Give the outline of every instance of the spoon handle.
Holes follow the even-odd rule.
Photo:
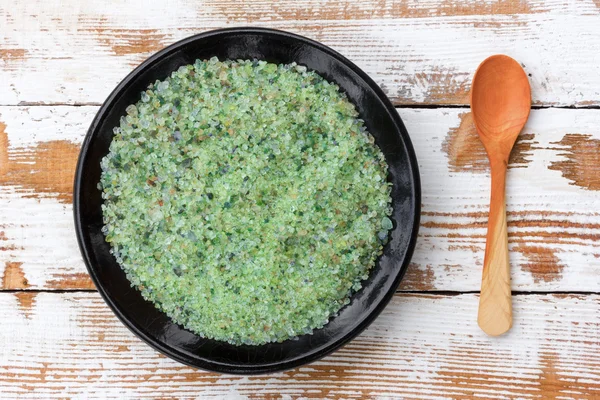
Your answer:
[[[512,308],[510,274],[508,247],[505,196],[505,185],[507,165],[507,160],[498,159],[491,162],[491,195],[486,245],[478,317],[478,323],[481,329],[489,335],[494,336],[500,335],[508,331],[512,325]]]

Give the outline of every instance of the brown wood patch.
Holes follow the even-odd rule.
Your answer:
[[[508,226],[520,229],[508,233],[511,250],[521,253],[526,260],[520,264],[524,271],[531,273],[536,283],[560,281],[566,265],[562,263],[556,254],[559,250],[552,248],[552,244],[581,244],[581,241],[600,241],[600,236],[597,232],[600,228],[598,224],[577,222],[567,219],[570,213],[555,213],[565,219],[546,218],[554,213],[549,212],[539,212],[516,211],[507,213],[508,219]],[[463,233],[468,230],[487,228],[487,212],[449,213],[423,212],[423,216],[443,217],[443,220],[429,220],[420,224],[424,228],[446,229],[450,232],[435,235],[451,238],[455,241],[462,240],[472,241],[477,238],[485,239],[485,234]],[[448,249],[454,251],[460,247],[483,254],[483,248],[459,244],[450,244]],[[568,231],[563,231],[558,235],[552,230],[548,232],[547,228],[573,229]],[[453,217],[470,218],[464,222],[446,222],[452,221]],[[421,232],[421,235],[427,237],[427,233]],[[410,281],[411,286],[416,283]],[[539,219],[540,215],[544,219]],[[407,277],[411,276],[407,272]]]
[[[19,247],[13,244],[8,244],[1,243],[9,240],[4,231],[0,231],[0,251],[21,250],[23,249],[23,247]]]
[[[442,150],[447,154],[450,172],[489,172],[489,163],[485,149],[477,133],[471,112],[460,114],[460,126],[450,129],[442,145]],[[535,134],[530,133],[520,134],[510,155],[508,168],[525,168],[531,161],[532,151],[537,148],[538,142],[534,141]]]
[[[2,289],[25,289],[30,286],[28,281],[21,267],[23,263],[19,262],[6,262],[3,275],[2,282]]]
[[[566,149],[558,155],[565,157],[566,160],[552,162],[549,169],[561,172],[563,177],[567,178],[571,184],[590,190],[600,190],[600,140],[591,138],[591,135],[579,134],[566,134],[561,141],[553,143],[564,147]]]
[[[448,156],[449,167],[451,172],[462,172],[466,171],[477,172],[484,172],[489,171],[489,163],[485,149],[478,136],[473,120],[471,112],[467,112],[460,114],[460,122],[459,126],[450,130],[442,145],[442,149]]]
[[[540,355],[540,362],[542,365],[542,373],[539,380],[540,389],[544,399],[560,399],[571,398],[596,400],[599,398],[600,384],[597,382],[591,382],[585,379],[581,380],[563,376],[563,370],[564,366],[561,366],[559,355],[555,352],[551,351],[543,351]]]
[[[87,273],[80,273],[54,274],[52,279],[46,282],[47,288],[62,290],[69,289],[90,290],[94,290],[96,289],[90,277]]]
[[[531,243],[537,240],[543,239],[543,243],[581,244],[577,241],[585,240],[600,241],[600,233],[574,232],[563,231],[559,236],[553,232],[549,232],[538,229],[546,227],[571,228],[597,229],[595,224],[589,224],[566,221],[562,221],[550,220],[546,221],[534,220],[515,220],[508,222],[509,227],[530,228],[528,231],[516,231],[508,232],[508,236],[512,243]],[[445,234],[439,234],[435,236],[453,238],[465,238],[469,239],[484,238],[486,234],[463,233],[462,230],[468,228],[487,228],[487,220],[485,220],[463,223],[428,221],[420,225],[425,228],[438,228],[456,231]],[[425,237],[429,236],[425,234],[421,235]]]
[[[504,15],[527,14],[546,12],[544,7],[532,7],[531,2],[526,1],[499,0],[492,2],[466,2],[458,0],[447,0],[436,3],[428,3],[424,6],[416,2],[409,2],[405,0],[370,0],[359,2],[336,1],[318,2],[284,0],[275,3],[269,2],[249,2],[245,1],[237,3],[233,7],[230,1],[216,1],[210,4],[230,21],[247,22],[254,22],[264,20],[284,20],[291,21],[314,20],[353,20],[399,18],[418,18],[452,16]]]
[[[435,274],[431,265],[427,265],[423,267],[411,262],[398,290],[410,289],[411,290],[431,290],[435,289],[434,280],[435,282]]]
[[[1,59],[5,61],[19,59],[24,59],[28,52],[27,50],[23,49],[15,48],[11,48],[13,49],[0,49],[0,59]]]
[[[123,55],[154,52],[159,50],[166,46],[166,35],[160,34],[158,30],[152,29],[126,30],[122,29],[109,29],[95,28],[99,41],[109,46],[116,55]]]
[[[532,133],[521,133],[518,137],[512,150],[510,155],[509,160],[508,168],[525,168],[531,161],[532,151],[540,147],[536,146],[540,144],[536,141],[534,141],[535,135]]]
[[[80,146],[68,141],[59,140],[39,143],[35,148],[17,148],[11,149],[6,131],[6,125],[0,123],[0,186],[13,186],[26,197],[52,197],[64,203],[72,203],[72,187],[75,169]]]
[[[560,259],[555,255],[555,251],[547,247],[526,245],[525,243],[522,243],[512,249],[519,252],[529,261],[520,265],[525,270],[531,273],[536,283],[556,281],[562,279],[562,272],[565,266],[560,263]]]
[[[138,54],[146,55],[146,54],[158,51],[168,45],[167,36],[156,29],[123,29],[110,26],[110,22],[106,17],[90,18],[91,19],[82,18],[78,19],[81,27],[78,31],[92,33],[98,42],[110,48],[113,53],[119,56]]]
[[[24,292],[15,293],[16,298],[19,306],[20,311],[22,311],[26,318],[30,320],[32,313],[36,300],[37,292],[23,291]]]
[[[0,62],[3,62],[2,68],[6,70],[17,70],[19,67],[21,62],[27,59],[28,51],[24,49],[18,48],[0,48]]]
[[[1,176],[8,172],[8,166],[9,162],[8,155],[8,149],[9,145],[8,138],[6,131],[6,124],[0,121],[0,176]]]

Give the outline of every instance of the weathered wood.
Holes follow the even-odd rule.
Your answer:
[[[0,332],[0,399],[12,399],[39,396],[57,398],[245,398],[278,398],[282,396],[310,398],[351,398],[384,397],[425,399],[430,398],[564,398],[591,399],[600,397],[600,342],[598,336],[600,325],[600,295],[515,295],[515,325],[509,334],[500,338],[490,338],[480,331],[475,321],[478,299],[475,295],[444,296],[398,295],[369,329],[341,350],[316,363],[287,372],[265,376],[241,377],[201,372],[179,364],[160,355],[129,332],[116,318],[96,293],[25,293],[0,293],[0,311],[3,316]]]
[[[600,53],[600,36],[598,32],[598,1],[524,0],[517,1],[501,0],[496,1],[458,0],[439,1],[374,0],[360,1],[286,0],[277,2],[224,0],[213,1],[177,0],[166,6],[141,6],[136,2],[106,1],[100,3],[69,0],[54,2],[36,0],[25,2],[0,2],[0,104],[13,105],[24,102],[45,103],[100,103],[128,72],[153,52],[184,37],[214,28],[237,26],[263,26],[292,31],[320,41],[336,49],[360,66],[380,84],[396,104],[467,104],[471,78],[480,61],[493,53],[505,53],[522,62],[530,75],[534,104],[587,106],[600,104],[600,65],[593,55]]]
[[[0,272],[0,289],[52,288],[57,289],[84,289],[93,287],[82,263],[74,233],[71,202],[73,175],[80,144],[97,108],[83,107],[38,107],[22,108],[0,107]]]
[[[488,338],[476,325],[478,295],[464,294],[454,296],[399,294],[366,332],[336,353],[312,365],[270,376],[239,377],[194,371],[158,354],[125,329],[95,292],[54,293],[31,291],[94,289],[82,263],[73,230],[71,196],[73,170],[80,144],[99,104],[126,74],[152,53],[184,37],[215,28],[237,26],[265,26],[295,32],[323,42],[344,54],[371,75],[397,105],[467,105],[471,78],[479,62],[492,53],[506,53],[521,62],[528,73],[535,105],[590,107],[600,105],[600,64],[594,56],[600,52],[599,0],[442,1],[386,0],[345,1],[304,0],[210,1],[178,0],[167,3],[48,1],[0,2],[0,315],[0,399],[37,398],[436,398],[600,398],[600,295],[515,295],[513,330],[501,338]],[[596,110],[547,110],[534,111],[511,156],[507,187],[508,232],[513,291],[597,291],[600,286],[600,112]],[[403,109],[398,109],[406,124],[419,157],[423,191],[422,225],[413,263],[400,289],[407,290],[477,291],[481,279],[489,189],[489,166],[468,109]],[[66,107],[59,104],[89,104],[82,107]]]
[[[508,232],[513,284],[513,289],[530,290],[596,290],[598,274],[594,271],[599,262],[598,249],[598,192],[592,188],[600,163],[589,162],[600,155],[600,132],[593,121],[598,112],[586,110],[579,118],[565,110],[540,110],[533,112],[511,156],[507,181]],[[476,290],[477,272],[482,263],[489,195],[489,171],[484,149],[476,136],[469,112],[441,111],[442,115],[433,116],[426,110],[412,112],[401,110],[401,114],[406,120],[420,160],[424,201],[420,238],[413,261],[419,266],[417,277],[430,282],[420,287],[439,287],[442,281],[445,289],[462,290],[467,286]],[[571,132],[586,131],[574,137],[578,144],[564,142]],[[441,128],[438,124],[443,124],[449,128]],[[586,266],[592,267],[585,273]]]
[[[600,172],[600,112],[593,110],[549,110],[533,111],[511,157],[507,186],[508,231],[513,283],[513,290],[534,291],[597,291],[600,286],[600,276],[597,271],[600,260],[600,210],[599,206]],[[0,272],[0,287],[6,289],[93,289],[80,257],[74,234],[70,202],[73,168],[79,146],[97,107],[0,107]],[[489,173],[485,152],[474,130],[468,110],[454,109],[400,110],[418,155],[422,178],[423,208],[420,236],[411,268],[401,288],[409,290],[444,290],[471,291],[479,289],[485,241],[485,231],[489,199]]]

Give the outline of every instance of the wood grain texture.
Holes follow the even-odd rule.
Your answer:
[[[507,167],[512,149],[530,114],[531,102],[530,85],[526,74],[517,61],[505,55],[493,55],[482,62],[475,73],[471,91],[471,113],[480,140],[486,150],[491,172],[490,207],[488,217],[486,244],[478,316],[478,324],[488,335],[497,336],[509,330],[512,325],[512,312],[510,268],[508,244],[505,195]]]
[[[491,196],[486,238],[486,247],[483,266],[483,272],[480,293],[480,301],[478,313],[478,323],[482,330],[492,336],[502,335],[512,327],[511,271],[509,258],[507,228],[505,197],[506,171],[506,164],[500,165],[492,163],[491,168]],[[506,154],[505,164],[509,155]]]
[[[178,364],[152,350],[123,327],[96,292],[48,292],[55,290],[94,290],[83,264],[74,235],[71,203],[72,178],[77,152],[98,105],[124,76],[153,52],[186,36],[216,28],[238,26],[265,26],[295,32],[323,42],[355,62],[379,84],[396,105],[466,105],[474,69],[488,55],[505,52],[525,65],[535,105],[589,107],[600,106],[600,4],[598,0],[465,0],[367,0],[359,2],[335,0],[242,0],[135,2],[74,0],[14,2],[0,1],[0,315],[0,399],[59,398],[230,398],[291,399],[299,398],[530,399],[600,399],[600,295],[534,294],[514,296],[514,328],[502,338],[488,338],[476,325],[478,295],[398,294],[368,331],[336,353],[316,363],[284,373],[254,377],[239,377],[201,372]],[[535,110],[511,154],[507,188],[508,232],[513,291],[597,291],[600,286],[600,111],[596,110]],[[490,171],[468,109],[401,109],[400,113],[410,133],[420,164],[423,193],[423,212],[418,245],[401,290],[477,291],[479,286],[484,253]]]
[[[600,296],[554,295],[515,296],[515,318],[518,322],[508,335],[498,338],[488,338],[475,324],[478,297],[470,294],[453,296],[397,295],[371,327],[344,348],[316,363],[286,372],[264,376],[242,377],[201,372],[179,364],[160,355],[138,339],[121,324],[96,293],[0,293],[0,309],[4,322],[0,327],[0,399],[41,397],[64,398],[241,398],[389,398],[436,399],[507,398],[543,399],[591,399],[600,397],[600,343],[597,333],[600,326]]]
[[[587,285],[589,279],[596,281],[598,260],[598,192],[590,189],[587,183],[572,181],[556,170],[549,168],[556,163],[572,161],[582,170],[582,176],[597,177],[599,164],[581,162],[564,150],[561,140],[571,132],[594,131],[586,141],[598,137],[598,130],[587,118],[596,119],[597,111],[583,111],[586,117],[576,117],[567,110],[534,110],[514,150],[521,162],[518,168],[509,168],[507,182],[508,235],[513,284],[513,289],[535,290],[541,287],[551,290],[596,290],[599,282]],[[485,158],[482,143],[461,138],[474,134],[470,129],[459,129],[464,126],[465,114],[461,111],[441,111],[443,115],[425,117],[429,112],[400,110],[400,114],[406,119],[419,156],[424,201],[420,238],[413,261],[423,271],[431,270],[433,277],[429,287],[436,287],[444,280],[444,287],[464,291],[464,283],[476,276],[474,270],[481,268],[489,194],[489,168],[473,169],[473,165],[482,165],[481,157]],[[448,151],[447,142],[457,143],[452,152]],[[447,118],[446,129],[437,125]],[[586,251],[580,246],[587,242],[590,247]],[[589,273],[583,272],[587,265],[591,267]],[[571,287],[566,281],[579,282]],[[460,163],[455,160],[459,155],[463,158]],[[461,143],[470,144],[463,149]]]
[[[74,232],[71,201],[73,175],[80,144],[97,108],[61,107],[40,107],[22,108],[0,107],[0,164],[0,289],[78,289],[93,288],[81,260]]]
[[[325,1],[321,0],[248,1],[221,0],[213,1],[179,0],[142,6],[136,2],[105,1],[100,3],[69,0],[54,2],[36,0],[27,2],[0,2],[0,104],[11,105],[22,103],[98,103],[103,101],[115,85],[151,53],[184,37],[215,28],[238,26],[263,26],[292,31],[323,42],[337,50],[364,69],[384,90],[396,104],[467,104],[471,78],[479,62],[493,53],[506,53],[521,62],[530,75],[534,104],[583,106],[600,105],[600,36],[598,32],[599,7],[591,0],[570,1],[558,0],[481,1],[473,0],[418,1],[412,0]]]
[[[535,291],[596,291],[600,285],[600,275],[596,272],[600,261],[600,204],[595,181],[600,174],[600,163],[593,161],[600,150],[600,113],[595,110],[550,110],[534,110],[516,146],[508,173],[507,198],[509,247],[512,270],[512,290]],[[70,198],[72,171],[62,170],[61,181],[53,175],[54,167],[45,163],[36,164],[36,153],[48,154],[48,143],[70,143],[52,156],[66,165],[74,165],[76,152],[71,150],[80,144],[97,107],[0,107],[0,117],[7,146],[0,148],[0,165],[12,167],[0,170],[0,281],[3,289],[93,289],[79,253],[73,230],[72,208],[64,199]],[[422,224],[413,263],[402,286],[406,290],[442,290],[473,291],[479,289],[484,252],[489,195],[489,173],[482,144],[472,138],[468,111],[458,109],[400,110],[418,155],[422,182],[423,198]],[[34,184],[22,185],[6,177],[18,160],[30,175],[40,176]],[[25,163],[23,153],[31,156]]]

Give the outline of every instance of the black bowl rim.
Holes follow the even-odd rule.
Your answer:
[[[99,109],[90,126],[82,145],[76,168],[73,190],[73,213],[78,244],[87,269],[100,295],[118,318],[129,330],[159,352],[179,362],[192,367],[218,372],[233,374],[265,374],[289,369],[313,362],[338,349],[357,336],[371,324],[391,300],[406,272],[416,245],[420,220],[421,196],[421,186],[417,160],[413,146],[407,131],[395,108],[383,91],[369,76],[344,56],[325,45],[308,38],[288,32],[269,28],[251,27],[236,27],[211,30],[190,36],[166,47],[149,57],[125,77],[110,94]],[[355,73],[361,77],[380,99],[396,125],[407,151],[412,172],[414,216],[409,242],[401,268],[390,288],[375,309],[370,312],[360,324],[341,339],[316,352],[301,355],[291,360],[258,366],[245,367],[235,364],[219,362],[205,358],[192,358],[146,334],[144,330],[125,317],[103,288],[94,269],[87,249],[84,243],[82,222],[80,216],[80,188],[83,177],[83,165],[94,133],[107,112],[111,108],[116,97],[137,78],[140,73],[159,59],[191,42],[208,37],[227,33],[238,34],[275,34],[306,43],[337,59],[346,65]]]

